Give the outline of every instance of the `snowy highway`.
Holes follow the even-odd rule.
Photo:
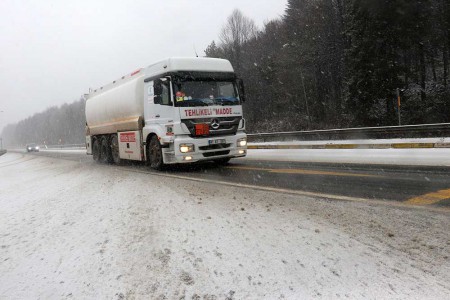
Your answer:
[[[421,205],[446,208],[450,206],[450,149],[382,149],[290,150],[249,150],[247,158],[232,160],[228,166],[220,169],[213,164],[205,164],[194,166],[181,166],[169,167],[167,171],[162,173],[150,170],[142,163],[118,167],[126,170],[182,178],[233,185],[246,186],[260,189],[336,199],[363,201],[368,200],[377,201],[381,200],[404,205]],[[30,155],[46,156],[93,164],[92,157],[85,154],[85,150],[48,150]]]
[[[0,299],[291,299],[308,298],[397,299],[445,299],[450,292],[450,254],[449,213],[445,205],[422,206],[403,204],[394,205],[413,195],[447,187],[448,179],[444,167],[413,172],[399,167],[391,170],[362,166],[358,169],[327,165],[261,161],[248,159],[233,161],[228,168],[222,169],[210,166],[171,170],[161,174],[150,171],[143,165],[114,166],[98,164],[76,151],[29,154],[10,152],[0,157]],[[329,193],[331,197],[321,196],[316,190],[309,193],[303,189],[315,181],[322,181],[325,186],[340,186],[348,179],[347,187],[366,188],[365,180],[375,184],[380,172],[387,173],[391,178],[402,177],[400,182],[410,182],[407,189],[422,186],[397,198],[357,201],[361,194]],[[420,183],[419,177],[428,177],[430,184]],[[293,179],[283,185],[287,177]]]

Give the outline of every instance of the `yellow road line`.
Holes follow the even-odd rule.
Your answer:
[[[272,173],[295,174],[314,175],[337,176],[360,177],[375,177],[379,178],[384,176],[366,174],[350,173],[340,172],[322,171],[302,169],[278,169],[264,168],[260,168],[245,166],[229,166],[225,168],[247,170],[265,171]]]
[[[405,204],[418,205],[427,205],[434,204],[447,199],[450,199],[450,189],[445,189],[447,190],[441,190],[416,197],[412,198],[409,199],[404,202]]]
[[[326,146],[325,144],[325,149],[354,149],[358,148],[358,145],[354,144],[327,144]]]
[[[432,143],[394,143],[390,146],[393,148],[434,148],[436,144]]]
[[[282,149],[286,150],[295,149],[386,149],[390,148],[399,149],[409,149],[432,148],[450,148],[450,143],[400,143],[366,144],[308,144],[304,145],[280,144],[254,144],[250,143],[246,148],[254,150],[261,149]]]

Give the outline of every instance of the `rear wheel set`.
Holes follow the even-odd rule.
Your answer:
[[[92,152],[94,161],[99,162],[100,162],[101,153],[100,150],[100,146],[99,139],[94,137],[92,147]]]
[[[122,164],[122,159],[120,157],[118,137],[115,133],[109,137],[107,136],[96,137],[93,139],[92,152],[94,161],[102,163],[114,163],[118,165]],[[163,159],[162,148],[157,136],[153,136],[150,141],[147,145],[147,162],[149,166],[153,169],[157,170],[161,170],[165,167]]]
[[[93,141],[92,150],[93,157],[94,161],[102,163],[111,163],[113,162],[112,149],[108,136],[102,136],[100,137],[95,137]]]
[[[113,161],[112,157],[111,148],[108,137],[107,136],[103,136],[101,139],[101,145],[100,152],[101,150],[100,162],[103,163],[112,163]]]

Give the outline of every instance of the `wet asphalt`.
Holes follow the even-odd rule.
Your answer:
[[[169,166],[165,171],[159,172],[151,170],[143,163],[127,163],[119,168],[147,173],[180,176],[185,178],[200,179],[236,184],[269,188],[282,191],[297,191],[315,194],[322,196],[330,195],[377,200],[404,202],[411,202],[417,205],[429,205],[441,207],[450,207],[450,167],[427,167],[382,165],[341,164],[265,161],[244,159],[232,159],[227,166],[219,166],[214,163]],[[52,152],[42,151],[31,155],[44,156],[75,161],[85,164],[98,164],[93,161],[91,156],[75,152]]]

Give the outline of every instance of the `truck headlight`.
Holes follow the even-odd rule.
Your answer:
[[[195,150],[194,144],[181,144],[180,147],[180,152],[183,153],[194,152]]]
[[[247,141],[246,138],[241,138],[237,140],[237,145],[240,147],[244,147],[247,145]]]

